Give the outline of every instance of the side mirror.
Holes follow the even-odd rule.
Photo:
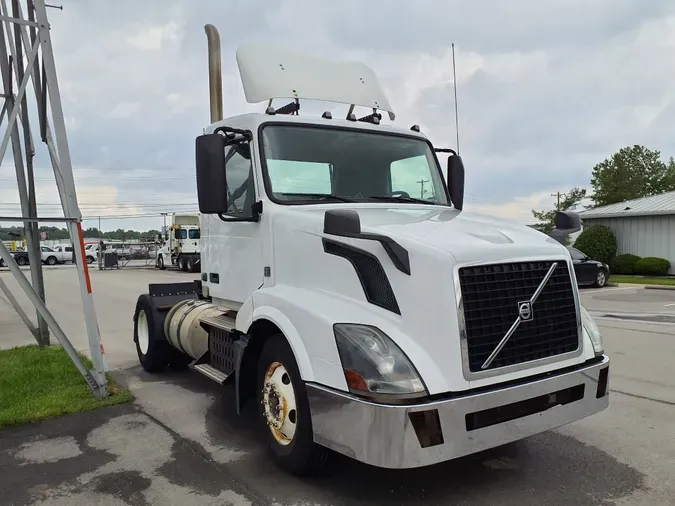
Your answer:
[[[456,210],[462,210],[464,197],[465,171],[462,159],[459,155],[452,155],[448,157],[447,170],[447,183],[449,188],[451,201]]]
[[[571,234],[581,230],[581,221],[580,217],[577,213],[570,211],[560,211],[556,213],[554,224],[556,229],[551,232],[550,236],[562,244],[565,244],[567,237]]]
[[[556,213],[554,224],[556,229],[561,230],[570,230],[570,234],[581,229],[581,221],[580,217],[577,213],[570,211],[560,211]]]
[[[332,210],[326,210],[324,217],[324,233],[332,235],[343,236],[353,236],[361,234],[360,217],[356,211],[347,209],[334,209]]]
[[[226,141],[225,137],[219,134],[207,134],[196,137],[196,159],[197,191],[200,212],[204,214],[224,214],[227,210],[227,184],[225,168],[225,147]]]

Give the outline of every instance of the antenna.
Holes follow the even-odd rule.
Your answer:
[[[457,154],[459,154],[459,126],[458,111],[457,88],[456,70],[455,51],[455,45],[453,41],[452,46],[452,53],[453,75],[454,101],[455,111],[456,135],[456,142]]]

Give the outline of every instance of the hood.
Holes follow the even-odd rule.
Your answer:
[[[420,205],[390,206],[392,205],[368,204],[363,206],[349,206],[359,213],[362,231],[383,234],[403,242],[420,242],[444,251],[452,255],[458,263],[474,262],[499,261],[509,258],[544,257],[546,256],[569,257],[566,248],[555,240],[540,232],[525,225],[469,212],[434,206]],[[290,212],[298,214],[294,219],[296,226],[323,235],[323,217],[326,210],[335,206],[313,207],[310,211],[305,207],[301,210],[296,208]]]

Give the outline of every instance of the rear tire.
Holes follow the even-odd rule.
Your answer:
[[[329,454],[328,450],[314,442],[311,416],[305,384],[302,380],[291,348],[282,334],[275,334],[267,340],[262,351],[258,365],[257,378],[257,394],[260,423],[268,447],[275,461],[287,471],[300,476],[314,474],[321,470],[327,462]]]
[[[155,321],[155,316],[149,295],[143,294],[138,299],[134,316],[134,339],[139,360],[144,370],[148,372],[159,372],[169,365],[172,349],[170,345],[166,340],[158,338],[158,322]]]
[[[17,265],[22,266],[28,265],[27,264],[27,260],[22,256],[17,259],[16,260]]]

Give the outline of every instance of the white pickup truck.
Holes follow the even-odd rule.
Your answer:
[[[53,248],[45,246],[41,246],[41,257],[44,264],[51,265],[61,264],[74,261],[74,254],[72,245],[58,245]]]
[[[293,473],[306,474],[319,469],[331,450],[368,464],[386,468],[412,468],[434,464],[517,440],[585,418],[609,406],[608,364],[599,330],[581,304],[571,258],[561,240],[581,225],[575,213],[558,213],[554,238],[523,225],[463,211],[464,165],[457,152],[435,148],[417,126],[402,128],[382,124],[380,110],[395,115],[372,70],[359,63],[325,61],[275,49],[252,46],[238,48],[237,59],[247,101],[268,103],[265,113],[222,118],[218,37],[215,28],[208,24],[212,122],[196,140],[197,191],[201,215],[201,280],[188,283],[153,284],[138,299],[134,316],[134,340],[142,368],[151,372],[188,366],[215,381],[235,389],[237,411],[247,399],[255,399],[262,431],[274,460]],[[346,117],[300,115],[300,102],[306,98],[350,105]],[[290,96],[291,103],[275,109],[271,100]],[[437,154],[449,152],[445,173]],[[353,110],[365,106],[370,114],[359,118]]]

